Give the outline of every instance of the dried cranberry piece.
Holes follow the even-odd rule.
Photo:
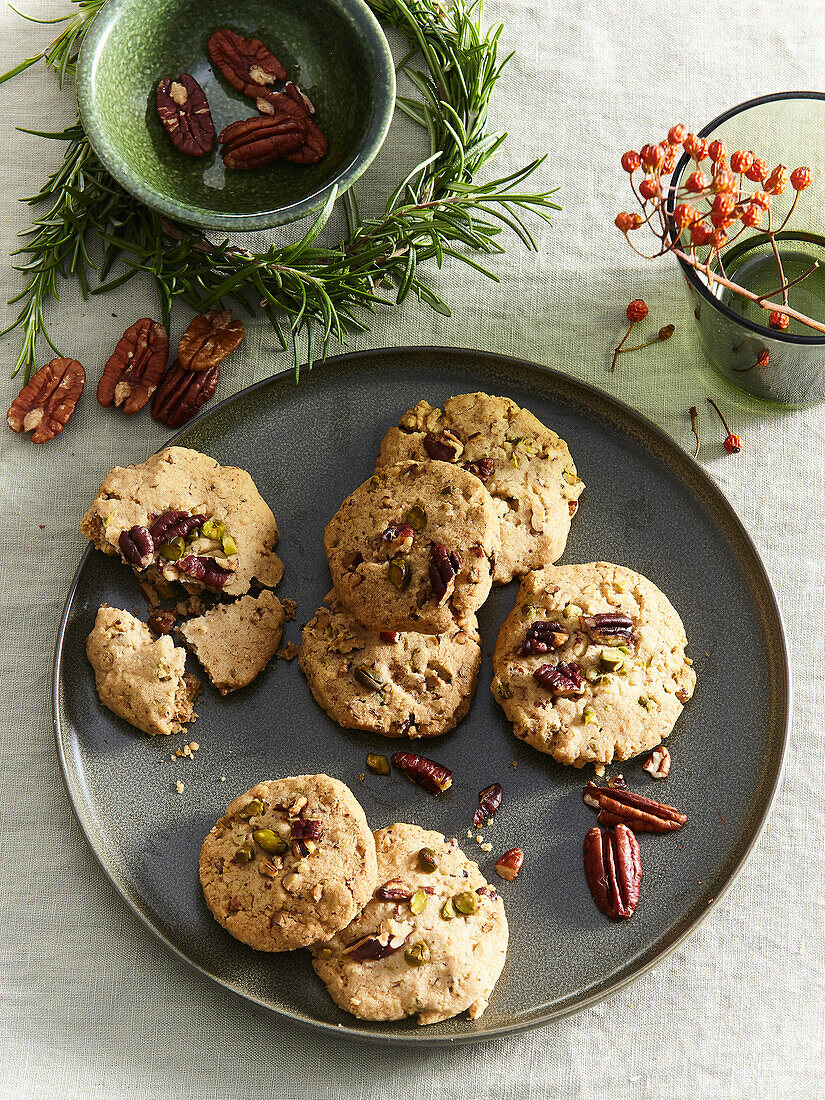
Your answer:
[[[448,552],[443,545],[436,543],[431,543],[431,561],[429,567],[429,578],[434,593],[439,601],[445,596],[449,584],[461,569],[462,560],[457,551]]]
[[[316,840],[320,838],[322,834],[322,823],[318,820],[306,820],[302,819],[291,822],[291,834],[292,838],[306,838]]]

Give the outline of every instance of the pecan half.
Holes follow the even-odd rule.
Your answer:
[[[127,530],[122,531],[119,537],[119,548],[128,562],[140,570],[145,570],[154,558],[154,542],[150,533],[144,526],[136,525]]]
[[[72,416],[85,384],[85,370],[77,360],[66,358],[56,358],[38,370],[13,401],[7,413],[8,426],[16,433],[32,432],[31,441],[36,444],[47,443],[61,432]]]
[[[218,565],[213,559],[203,556],[187,555],[175,563],[180,571],[193,579],[200,581],[207,587],[218,588],[224,587],[232,577],[234,570],[224,568]]]
[[[643,764],[643,768],[655,779],[665,779],[669,774],[671,763],[671,757],[668,749],[664,746],[660,746],[654,750]]]
[[[390,922],[386,923],[392,927],[382,928],[378,933],[363,937],[343,950],[340,954],[356,961],[364,961],[381,959],[399,950],[407,940],[414,928],[413,924]]]
[[[173,429],[180,427],[194,416],[201,407],[214,395],[219,377],[219,366],[215,365],[204,371],[186,371],[176,358],[168,369],[155,393],[152,404],[152,415],[154,419]]]
[[[504,853],[496,862],[494,866],[496,871],[500,876],[508,881],[513,881],[518,874],[523,864],[524,854],[522,849],[518,848],[513,848]]]
[[[374,897],[378,900],[393,902],[409,900],[413,896],[413,891],[407,888],[403,881],[399,878],[395,878],[385,883],[374,891]]]
[[[436,794],[446,790],[452,785],[452,772],[448,769],[434,761],[410,752],[398,751],[392,755],[391,760],[393,765],[401,770],[408,779],[432,793]]]
[[[208,40],[207,49],[211,60],[228,82],[235,88],[251,98],[270,97],[269,85],[286,80],[287,72],[281,63],[259,39],[246,39],[230,29],[223,29],[215,32]]]
[[[183,73],[175,80],[164,78],[156,89],[156,107],[159,118],[171,141],[182,153],[196,157],[203,156],[213,148],[215,136],[214,126],[206,96],[197,81],[189,74]]]
[[[591,894],[599,910],[612,919],[627,919],[632,915],[638,904],[642,873],[639,846],[633,831],[622,824],[617,824],[615,829],[606,829],[603,833],[596,825],[588,831],[584,843],[584,865],[586,877]]]
[[[131,415],[141,410],[147,403],[155,391],[166,368],[169,348],[168,334],[164,326],[148,318],[142,318],[127,329],[107,362],[97,387],[97,399],[101,406],[122,408],[125,414]]]
[[[569,641],[569,633],[556,621],[539,621],[533,623],[528,629],[519,649],[519,654],[526,655],[541,654],[561,647]]]
[[[431,561],[429,567],[429,578],[434,593],[439,602],[444,599],[451,583],[461,569],[462,560],[458,552],[454,551],[448,552],[442,544],[432,543],[430,551]]]
[[[474,815],[473,823],[476,828],[481,828],[489,818],[493,816],[500,808],[503,796],[503,789],[500,784],[494,783],[480,792],[478,796],[479,805]]]
[[[306,165],[310,165],[318,162],[326,155],[328,148],[327,139],[320,129],[309,119],[306,124],[306,130],[302,145],[296,151],[286,154],[285,159],[291,162]]]
[[[595,642],[608,645],[625,643],[632,644],[635,640],[632,620],[626,614],[618,613],[603,613],[590,616],[582,616],[581,621],[583,627]]]
[[[483,482],[486,482],[493,473],[495,468],[494,461],[486,456],[482,458],[465,464],[463,468],[477,477]]]
[[[585,692],[585,685],[578,666],[575,662],[569,662],[556,665],[543,665],[533,672],[533,678],[543,687],[548,690],[556,697],[569,697],[581,695]]]
[[[431,459],[453,462],[457,461],[464,449],[463,443],[455,434],[447,430],[439,436],[429,432],[424,436],[423,445],[425,450]]]
[[[240,320],[233,320],[230,310],[212,311],[207,315],[201,314],[194,318],[181,338],[178,347],[178,360],[185,369],[197,372],[204,371],[210,367],[219,364],[240,345],[244,337],[244,327]]]
[[[584,794],[590,799],[595,799],[600,810],[599,820],[602,824],[613,825],[620,823],[632,826],[635,831],[660,833],[679,830],[686,822],[688,818],[673,807],[620,788],[599,787],[591,783],[584,789]]]
[[[206,522],[207,516],[203,514],[192,515],[184,511],[171,510],[163,514],[155,520],[150,529],[150,533],[156,544],[178,537],[186,538],[192,531]]]
[[[303,146],[307,132],[307,123],[305,119],[279,115],[273,118],[261,116],[238,121],[225,128],[220,135],[222,145],[221,154],[227,169],[252,169],[268,164],[279,158],[298,152]]]

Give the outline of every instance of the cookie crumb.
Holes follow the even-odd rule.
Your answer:
[[[185,788],[184,783],[179,780],[176,783],[176,789],[178,793],[183,793]]]
[[[289,598],[286,598],[281,601],[286,621],[292,621],[295,619],[296,615],[297,606],[295,601]]]
[[[275,654],[276,659],[283,659],[289,661],[294,659],[298,652],[298,647],[296,643],[291,642],[286,646],[278,649]]]
[[[194,753],[198,751],[200,747],[199,743],[192,741],[182,748],[177,750],[172,758],[173,762],[177,758],[186,758],[190,759],[193,757]]]
[[[488,842],[489,843],[482,843],[481,848],[484,852],[488,852],[492,851],[492,844]]]
[[[510,766],[514,769],[518,768],[518,763],[515,759],[510,762]]]
[[[221,782],[225,782],[226,781],[226,777],[225,776],[221,776],[220,779]]]
[[[359,776],[359,781],[363,782],[365,779],[365,774],[363,771]]]

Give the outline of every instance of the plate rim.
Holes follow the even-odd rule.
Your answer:
[[[120,875],[98,849],[73,795],[67,755],[64,751],[60,713],[63,645],[81,573],[95,548],[89,543],[82,553],[66,597],[55,641],[51,681],[51,710],[56,751],[63,785],[73,814],[85,840],[107,879],[138,920],[161,944],[194,971],[249,1005],[306,1029],[320,1030],[328,1035],[385,1045],[434,1047],[484,1042],[519,1034],[563,1020],[611,998],[656,967],[694,933],[729,890],[749,858],[764,829],[774,805],[785,768],[793,706],[793,686],[788,645],[781,610],[769,575],[755,544],[740,517],[714,478],[660,426],[626,403],[594,385],[541,364],[487,350],[439,345],[399,345],[345,352],[301,370],[323,372],[344,363],[388,355],[438,354],[506,363],[513,368],[550,375],[569,388],[571,397],[582,394],[631,419],[668,448],[675,449],[732,523],[752,559],[776,622],[778,647],[782,657],[784,717],[778,762],[763,804],[740,857],[712,899],[662,950],[635,970],[571,1005],[544,1014],[541,1018],[506,1024],[483,1032],[466,1032],[452,1036],[428,1035],[425,1028],[401,1034],[367,1030],[359,1026],[345,1027],[274,1006],[211,973],[179,948],[132,899],[120,882]],[[267,386],[286,380],[294,372],[289,367],[239,390],[195,417],[160,446],[157,450],[176,445],[179,439],[211,416]]]

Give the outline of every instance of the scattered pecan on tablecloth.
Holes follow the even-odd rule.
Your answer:
[[[97,398],[102,407],[121,407],[126,415],[131,415],[141,410],[148,402],[155,391],[166,368],[168,356],[169,340],[165,327],[149,318],[142,318],[126,330],[106,364],[97,388]]]
[[[36,372],[14,400],[7,413],[7,423],[14,432],[32,432],[31,439],[34,444],[47,443],[61,432],[72,416],[85,384],[85,370],[77,360],[66,358],[55,358]]]
[[[219,377],[219,365],[215,365],[204,371],[187,371],[176,358],[168,369],[155,393],[152,405],[152,414],[153,418],[171,428],[179,428],[185,423],[214,395]]]
[[[233,320],[229,309],[201,314],[195,317],[181,338],[178,347],[178,360],[185,369],[198,372],[220,363],[239,346],[244,337],[244,328],[241,320]]]
[[[198,83],[191,75],[184,73],[175,80],[164,78],[157,87],[156,96],[157,113],[171,141],[182,153],[199,158],[209,152],[214,144],[215,130],[206,96]]]

